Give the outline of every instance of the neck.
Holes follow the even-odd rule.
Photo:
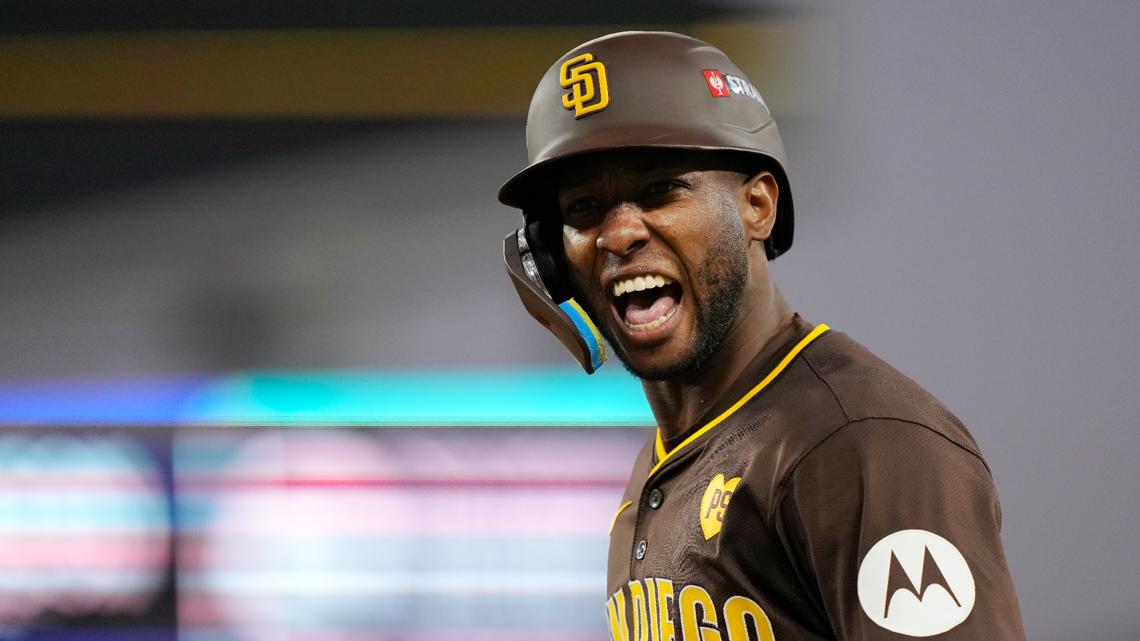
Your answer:
[[[705,367],[694,375],[661,381],[642,381],[644,391],[663,438],[668,440],[687,432],[705,414],[710,406],[722,397],[739,377],[745,368],[777,333],[792,322],[793,314],[774,285],[767,280],[766,291],[748,292],[745,297],[754,303],[744,306],[740,315],[736,318],[725,339]]]

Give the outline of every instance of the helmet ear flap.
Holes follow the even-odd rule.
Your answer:
[[[507,272],[525,308],[538,322],[554,334],[571,353],[587,373],[595,372],[607,359],[601,334],[580,304],[571,297],[561,249],[561,231],[556,223],[558,219],[528,218],[525,226],[510,233],[504,239],[504,261]]]
[[[551,216],[539,216],[523,211],[526,221],[525,234],[541,278],[552,300],[557,303],[565,302],[573,296],[569,283],[562,246],[562,231],[559,219]]]

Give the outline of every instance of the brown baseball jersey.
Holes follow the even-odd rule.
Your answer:
[[[723,399],[714,404],[691,431],[667,443],[657,434],[640,453],[611,530],[606,612],[613,641],[728,641],[895,640],[929,636],[941,640],[1000,641],[1024,639],[1018,604],[1000,540],[1001,513],[990,473],[967,429],[931,395],[842,333],[810,325],[797,316],[752,362]]]

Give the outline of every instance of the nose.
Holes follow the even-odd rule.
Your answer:
[[[619,257],[625,257],[635,252],[648,243],[649,233],[642,218],[643,211],[636,204],[628,202],[622,202],[617,204],[606,213],[601,231],[597,237],[596,241],[598,249],[612,254]]]

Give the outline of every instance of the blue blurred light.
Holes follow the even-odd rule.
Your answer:
[[[183,407],[207,385],[209,379],[204,378],[134,379],[107,380],[103,379],[23,382],[19,381],[0,381],[0,423],[15,424],[85,425],[98,424],[167,424],[183,412]]]

